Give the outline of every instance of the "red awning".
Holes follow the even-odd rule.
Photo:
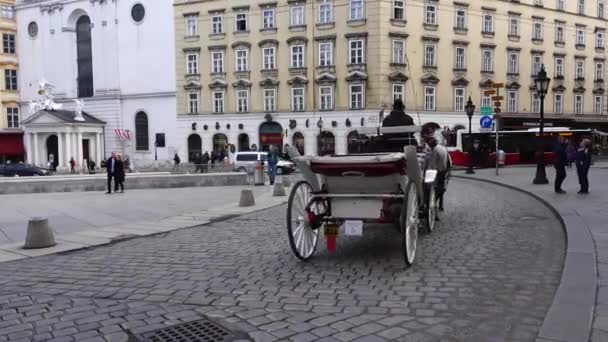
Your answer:
[[[23,133],[12,133],[8,134],[0,134],[0,155],[9,156],[22,156],[25,152],[23,141]]]

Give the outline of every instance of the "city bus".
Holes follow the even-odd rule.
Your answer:
[[[527,130],[499,131],[499,145],[498,149],[504,151],[505,155],[504,165],[535,164],[537,159],[539,128],[532,128]],[[489,131],[487,132],[473,132],[471,135],[473,147],[472,161],[475,167],[487,167],[494,166],[496,161],[495,142],[496,132]],[[588,129],[572,129],[565,127],[549,127],[544,129],[543,138],[545,161],[546,164],[552,164],[554,159],[553,150],[556,137],[559,135],[563,136],[570,141],[577,147],[582,138],[592,138],[593,132]],[[469,166],[469,135],[467,130],[457,130],[456,146],[447,147],[454,165],[459,166]]]

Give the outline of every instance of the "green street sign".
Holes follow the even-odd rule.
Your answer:
[[[481,107],[480,112],[481,115],[483,116],[488,115],[492,115],[493,111],[493,108],[490,106],[486,106],[488,107]]]

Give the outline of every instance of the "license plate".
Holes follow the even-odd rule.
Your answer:
[[[363,221],[357,220],[349,220],[344,222],[344,227],[345,235],[350,236],[362,236],[363,234]]]

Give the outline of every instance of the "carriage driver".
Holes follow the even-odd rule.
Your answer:
[[[446,188],[447,174],[450,167],[449,157],[447,149],[443,144],[443,137],[437,128],[430,124],[426,124],[422,126],[421,137],[430,151],[430,168],[437,170],[436,194],[438,202],[439,211],[444,211],[444,201],[443,199]]]

